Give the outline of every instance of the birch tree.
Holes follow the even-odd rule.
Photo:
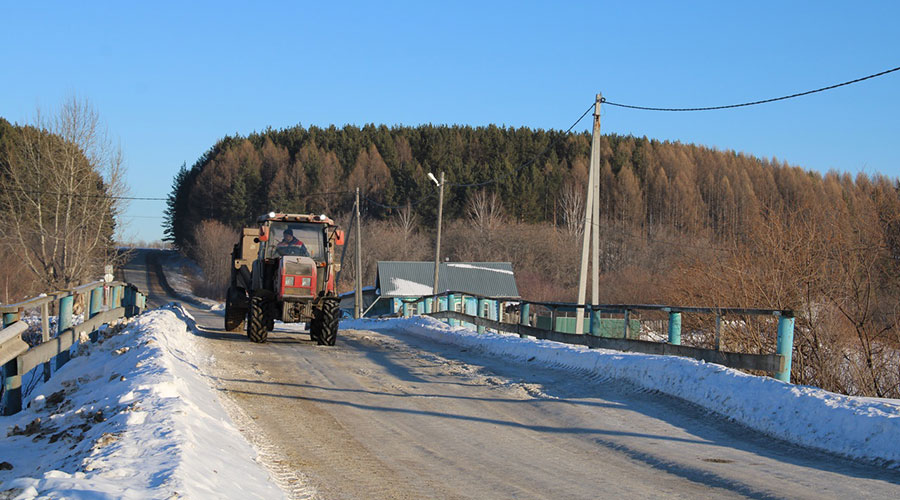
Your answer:
[[[0,147],[0,178],[4,189],[0,190],[0,234],[2,245],[49,288],[66,288],[102,274],[104,266],[113,262],[116,257],[113,241],[115,218],[123,208],[121,196],[125,193],[124,174],[121,150],[110,141],[96,111],[87,101],[71,98],[50,116],[37,112],[33,125],[9,127]]]

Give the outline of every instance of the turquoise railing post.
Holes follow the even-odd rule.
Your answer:
[[[69,294],[60,298],[58,304],[57,334],[60,335],[65,331],[72,327],[72,321],[73,303],[74,299],[73,295]],[[56,357],[56,368],[59,369],[69,361],[69,350],[67,349],[58,353]]]
[[[681,345],[681,330],[682,314],[679,312],[669,312],[668,333],[669,339],[669,343],[675,345]]]
[[[21,376],[24,375],[19,373],[19,365],[17,359],[12,359],[1,367],[3,374],[3,378],[5,397],[5,403],[2,409],[2,415],[12,415],[22,410],[22,401]],[[19,317],[18,313],[3,313],[3,326],[4,328],[18,321]]]
[[[116,298],[115,307],[122,307],[122,303],[124,294],[125,287],[121,285],[120,285],[116,287]]]
[[[135,315],[136,295],[136,290],[130,286],[123,288],[122,304],[125,309],[125,317],[131,317]]]
[[[19,320],[19,313],[3,313],[3,326],[5,327],[10,325],[14,323]]]
[[[784,361],[783,370],[775,372],[775,378],[781,381],[790,383],[794,329],[795,317],[782,314],[779,318],[778,324],[777,343],[777,354],[784,356]]]
[[[410,316],[409,307],[409,303],[405,301],[407,300],[405,299],[401,299],[402,314],[404,318],[408,318]]]
[[[103,287],[98,287],[91,290],[90,293],[88,314],[88,318],[92,318],[101,312],[102,306]],[[88,335],[93,343],[99,339],[99,330],[95,330]]]
[[[455,311],[456,298],[454,294],[450,294],[446,297],[448,298],[447,305],[447,311]],[[447,323],[451,326],[458,326],[458,320],[450,319]]]
[[[485,303],[485,299],[481,298],[477,298],[477,307],[476,316],[480,318],[484,316]],[[477,328],[477,333],[484,334],[485,330],[484,326],[479,325]]]
[[[432,312],[432,308],[433,300],[432,298],[426,298],[424,301],[424,313],[428,314]]]
[[[89,318],[92,318],[101,312],[102,307],[102,303],[103,287],[98,287],[91,290],[90,294],[89,311]]]
[[[590,320],[590,326],[589,330],[590,335],[597,336],[601,336],[601,312],[598,310],[594,310],[592,309],[589,316]]]
[[[520,325],[530,326],[530,304],[526,303],[522,303],[520,307]],[[519,334],[520,338],[527,338],[528,336],[524,334]]]

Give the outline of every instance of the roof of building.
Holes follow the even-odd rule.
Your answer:
[[[445,262],[440,264],[438,291],[452,291],[465,292],[488,297],[505,298],[520,298],[511,263],[507,262]],[[380,290],[383,297],[414,297],[432,294],[434,278],[434,262],[407,262],[379,261],[376,285]]]

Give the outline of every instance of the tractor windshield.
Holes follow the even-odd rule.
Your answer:
[[[265,252],[265,259],[289,255],[310,257],[317,261],[324,261],[324,236],[323,225],[319,224],[299,223],[274,222],[269,225],[269,240]]]

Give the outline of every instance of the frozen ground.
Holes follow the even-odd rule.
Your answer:
[[[255,459],[256,454],[224,412],[217,394],[196,367],[205,362],[184,322],[179,317],[182,312],[169,308],[148,312],[123,327],[105,331],[99,344],[83,347],[30,401],[27,409],[14,416],[0,417],[0,498],[79,498],[94,499],[117,498],[281,498],[285,496]]]
[[[478,334],[466,328],[449,326],[433,318],[419,317],[410,319],[362,320],[343,321],[340,327],[389,333],[400,331],[443,343],[463,346],[481,353],[513,361],[562,368],[627,382],[642,389],[656,391],[691,402],[750,428],[792,443],[882,464],[896,468],[900,463],[900,400],[843,396],[813,387],[786,384],[771,378],[748,375],[736,370],[687,358],[629,353],[575,346],[502,334]]]

